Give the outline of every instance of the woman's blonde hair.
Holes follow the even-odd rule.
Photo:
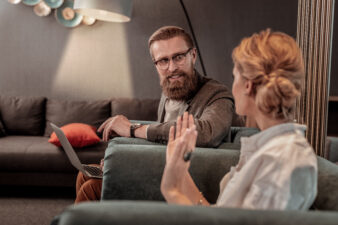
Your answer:
[[[259,110],[275,119],[291,119],[296,99],[300,94],[302,85],[304,78],[304,66],[301,52],[295,40],[287,34],[279,32],[272,32],[268,29],[254,34],[251,37],[243,39],[240,44],[233,51],[232,56],[235,66],[243,77],[253,82],[253,91],[252,93],[255,97],[256,104]]]

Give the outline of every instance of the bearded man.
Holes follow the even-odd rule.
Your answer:
[[[234,108],[234,100],[229,90],[222,84],[210,78],[202,77],[194,68],[197,56],[197,52],[194,46],[191,38],[182,28],[174,26],[167,26],[159,29],[150,37],[148,42],[150,54],[158,72],[162,90],[162,94],[158,110],[158,123],[148,125],[132,124],[124,115],[119,115],[108,119],[99,127],[98,131],[103,132],[102,136],[104,141],[108,141],[111,135],[114,134],[125,137],[137,137],[165,144],[168,139],[170,126],[175,126],[177,117],[182,115],[186,111],[194,116],[198,133],[197,142],[197,146],[204,147],[217,147],[229,132],[230,127],[232,124],[233,118],[237,118]],[[89,179],[80,172],[77,179],[76,190],[77,194],[76,203],[84,201],[95,200],[99,200],[101,195],[102,179]]]
[[[120,136],[129,137],[137,137],[165,144],[168,139],[169,128],[174,125],[177,118],[187,111],[194,116],[198,133],[197,142],[197,146],[202,147],[217,147],[228,133],[234,116],[236,118],[234,110],[234,101],[231,93],[226,86],[212,79],[201,76],[194,68],[197,57],[197,51],[189,34],[185,32],[182,28],[174,26],[165,26],[154,32],[149,39],[148,43],[151,56],[159,75],[160,83],[162,90],[162,94],[158,110],[158,123],[147,125],[134,125],[125,117],[120,115],[110,118],[101,125],[98,131],[103,133],[103,140],[107,141],[112,133],[116,133]]]

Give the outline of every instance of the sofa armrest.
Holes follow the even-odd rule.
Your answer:
[[[328,136],[327,135],[326,141],[326,145],[324,155],[324,157],[332,162],[338,162],[338,137]]]
[[[217,149],[230,149],[239,150],[240,148],[240,138],[243,137],[248,137],[255,134],[259,132],[260,131],[256,128],[238,127],[231,127],[229,133]],[[127,144],[148,145],[163,145],[163,144],[146,140],[145,139],[137,138],[116,137],[109,141],[113,144]],[[132,123],[151,124],[157,122],[153,121],[131,120]]]
[[[227,141],[229,142],[237,144],[240,144],[240,138],[243,137],[248,137],[253,135],[261,131],[257,128],[241,127],[231,127],[230,134],[231,135],[228,135],[230,139]]]
[[[279,225],[291,224],[304,225],[332,225],[337,223],[338,219],[338,214],[331,212],[305,211],[269,211],[219,208],[198,206],[187,206],[169,205],[165,203],[155,202],[145,202],[141,201],[137,202],[127,201],[106,201],[98,203],[85,203],[76,205],[65,210],[59,218],[59,225],[71,225],[75,224],[88,225],[109,225],[113,224],[120,225],[132,225],[137,224],[160,225],[202,225],[206,224],[211,225],[268,225],[272,224]]]
[[[109,145],[130,144],[128,145],[162,145],[161,143],[153,142],[149,141],[145,139],[139,138],[119,137],[115,137],[109,141]]]
[[[118,144],[110,143],[106,151],[105,156],[102,192],[102,200],[118,199],[131,200],[149,200],[164,201],[160,189],[160,185],[163,171],[165,164],[165,156],[166,146],[162,145],[138,145]],[[237,163],[239,155],[239,151],[229,150],[224,149],[220,150],[211,148],[197,148],[192,156],[190,171],[193,178],[199,188],[210,202],[215,202],[219,193],[219,182],[230,169],[230,167]]]
[[[338,165],[335,164],[323,158],[318,156],[317,158],[318,168],[318,192],[317,196],[313,205],[314,208],[322,210],[333,210],[338,211]]]

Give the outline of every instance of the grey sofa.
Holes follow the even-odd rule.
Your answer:
[[[108,118],[115,115],[122,114],[131,119],[144,120],[156,120],[159,100],[153,99],[132,99],[116,98],[108,100],[86,101],[74,101],[68,100],[48,99],[44,97],[17,97],[0,95],[0,185],[28,185],[51,186],[75,186],[77,170],[70,164],[62,148],[57,147],[47,142],[52,131],[49,123],[52,122],[58,126],[62,126],[71,123],[77,122],[89,124],[97,127]],[[84,163],[97,163],[103,158],[107,143],[101,141],[100,143],[76,150],[80,159]]]
[[[156,121],[159,100],[155,99],[137,99],[115,98],[108,100],[82,101],[51,99],[43,97],[17,97],[0,95],[0,185],[14,185],[57,186],[74,187],[76,179],[77,171],[69,162],[62,148],[57,147],[47,142],[52,132],[49,122],[61,126],[76,122],[89,124],[97,128],[109,117],[121,114],[132,120],[137,120],[146,123],[149,121]],[[97,163],[104,157],[105,150],[107,147],[107,143],[102,141],[97,144],[82,148],[75,149],[82,163],[88,164]],[[235,141],[235,133],[239,133],[244,132],[239,128],[233,127],[231,133],[224,142],[231,142]],[[138,143],[151,144],[157,144],[140,139],[117,138],[116,141],[131,143],[132,139]],[[223,148],[233,144],[223,143],[221,147]],[[250,133],[256,129],[248,129]]]
[[[258,224],[296,224],[300,225],[337,224],[338,218],[338,166],[318,156],[318,195],[310,211],[266,211],[218,208],[198,206],[185,206],[169,205],[165,203],[160,191],[160,183],[165,162],[165,146],[141,144],[137,145],[129,145],[125,140],[111,141],[106,151],[102,198],[101,202],[82,203],[68,208],[52,222],[56,224],[63,225],[80,224],[86,225],[97,224],[103,225],[108,224],[195,224]],[[221,179],[231,166],[237,163],[239,156],[239,151],[235,149],[219,149],[197,148],[192,157],[190,170],[194,180],[207,199],[212,203],[216,201],[219,190],[219,183]]]

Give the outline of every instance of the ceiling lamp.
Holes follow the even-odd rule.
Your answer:
[[[99,20],[111,22],[126,22],[130,21],[132,9],[132,4],[133,0],[74,0],[74,8],[76,12],[85,16],[91,17]]]

